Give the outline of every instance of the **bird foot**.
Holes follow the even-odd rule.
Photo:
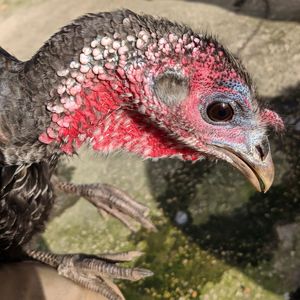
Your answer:
[[[83,197],[93,204],[97,208],[99,212],[109,214],[118,219],[128,227],[132,231],[137,231],[136,222],[140,224],[147,229],[156,231],[155,226],[147,216],[149,209],[142,204],[136,201],[124,192],[108,184],[83,184],[77,185],[65,182],[61,182],[55,179],[53,183],[55,187],[64,192],[74,194]]]
[[[123,253],[111,254],[90,255],[80,254],[55,254],[43,252],[35,250],[26,250],[27,255],[32,259],[42,262],[56,268],[59,274],[75,282],[84,287],[97,292],[109,300],[125,300],[125,299],[118,287],[113,283],[112,279],[123,279],[132,281],[136,281],[153,275],[153,273],[147,269],[137,268],[125,268],[116,264],[121,262],[131,261],[144,253],[137,251],[132,251]]]

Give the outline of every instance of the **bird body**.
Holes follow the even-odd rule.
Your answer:
[[[242,171],[259,190],[267,191],[273,179],[273,168],[266,133],[266,126],[282,127],[282,122],[277,114],[259,106],[250,77],[240,62],[214,38],[193,32],[190,28],[162,19],[138,15],[126,9],[109,13],[89,14],[64,27],[50,38],[30,60],[22,63],[0,48],[0,235],[0,246],[1,256],[12,253],[14,249],[27,243],[33,235],[43,229],[54,199],[54,191],[51,179],[60,155],[73,155],[83,143],[89,143],[94,150],[107,153],[117,150],[125,150],[147,158],[178,157],[184,160],[196,161],[202,158],[224,159]],[[119,199],[112,204],[124,209],[119,200],[124,199],[130,208],[125,212],[111,210],[111,206],[97,203],[98,208],[108,211],[128,224],[124,215],[136,216],[143,225],[151,227],[150,223],[143,219],[144,208],[119,192],[105,186],[104,198],[113,193]],[[62,271],[61,266],[62,261],[53,256],[31,255],[58,268],[63,275],[70,276],[69,269]],[[91,190],[100,186],[82,187],[81,192],[91,197]],[[60,185],[66,191],[78,191],[75,187]],[[140,278],[144,276],[137,275],[133,278]]]
[[[28,156],[35,152],[40,144],[32,133],[34,129],[35,108],[24,91],[21,79],[23,68],[23,63],[14,58],[1,48],[0,53],[0,151],[0,201],[1,205],[0,210],[0,242],[1,260],[14,255],[14,251],[21,245],[29,241],[34,233],[39,232],[44,228],[44,224],[49,214],[53,201],[53,194],[49,180],[55,164],[53,159],[47,162],[39,160],[35,163],[24,163],[23,159],[17,159]]]

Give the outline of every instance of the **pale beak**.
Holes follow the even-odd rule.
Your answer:
[[[258,191],[263,192],[267,192],[271,186],[273,182],[274,176],[274,167],[270,150],[269,143],[266,138],[261,144],[255,146],[252,151],[245,152],[241,151],[238,151],[227,146],[215,145],[219,152],[226,156],[226,160],[243,173],[246,177]]]

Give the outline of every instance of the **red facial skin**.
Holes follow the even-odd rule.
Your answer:
[[[244,81],[235,69],[229,63],[222,50],[216,55],[216,45],[212,43],[207,46],[204,53],[193,41],[192,50],[189,55],[184,55],[188,46],[192,44],[187,41],[180,44],[171,44],[174,52],[170,55],[169,43],[165,43],[161,57],[153,49],[153,45],[149,45],[141,64],[126,63],[126,58],[122,52],[119,58],[119,65],[115,66],[108,63],[104,64],[105,72],[97,75],[91,70],[83,74],[84,80],[75,86],[70,88],[68,94],[74,97],[74,101],[67,104],[61,95],[60,100],[64,107],[62,112],[56,113],[52,103],[49,108],[52,112],[52,124],[38,139],[45,144],[58,143],[62,152],[71,154],[88,140],[94,150],[106,153],[121,149],[138,154],[145,158],[155,158],[176,156],[185,160],[197,160],[203,157],[214,155],[213,150],[208,146],[214,141],[235,145],[245,144],[248,135],[253,133],[264,134],[266,126],[283,127],[282,121],[274,112],[267,110],[258,110],[257,105]],[[251,116],[251,121],[231,127],[212,124],[203,119],[198,107],[205,107],[208,98],[216,94],[229,95],[238,97]],[[153,85],[155,78],[169,69],[179,72],[189,80],[189,91],[188,96],[176,105],[168,106],[155,96],[153,89]],[[58,86],[58,93],[62,94],[64,90]],[[233,87],[226,83],[233,82]]]

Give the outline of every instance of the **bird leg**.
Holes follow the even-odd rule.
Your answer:
[[[138,231],[133,221],[140,223],[144,227],[150,230],[156,230],[154,225],[147,216],[149,209],[145,206],[137,202],[124,192],[108,184],[80,184],[76,185],[72,183],[62,182],[55,177],[53,183],[55,188],[66,193],[76,194],[77,195],[83,197],[93,204],[97,208],[99,212],[104,212],[109,214],[118,219],[128,227],[131,231]]]
[[[25,249],[28,258],[44,263],[57,269],[58,273],[63,276],[89,289],[101,294],[109,300],[125,300],[122,294],[118,288],[112,281],[114,279],[124,279],[134,281],[153,275],[151,271],[139,268],[125,268],[116,264],[119,263],[132,260],[143,253],[134,251],[124,253],[92,255],[80,254],[55,254],[28,249]],[[53,177],[52,181],[54,188],[63,192],[77,195],[85,198],[95,206],[101,212],[103,211],[117,218],[133,231],[137,231],[134,223],[138,222],[144,227],[151,230],[155,230],[155,226],[146,215],[149,210],[147,207],[135,201],[124,192],[106,184],[77,184],[59,181],[57,177]]]
[[[125,299],[118,287],[111,281],[114,279],[123,279],[132,281],[136,281],[152,275],[154,274],[147,269],[137,268],[125,268],[117,265],[117,263],[130,261],[144,253],[135,251],[113,254],[87,255],[83,254],[55,254],[36,250],[24,249],[29,259],[41,262],[54,268],[57,269],[58,273],[84,287],[99,293],[109,300],[125,300]]]

